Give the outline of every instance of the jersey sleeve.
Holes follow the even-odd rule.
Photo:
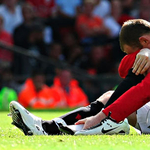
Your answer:
[[[118,70],[119,74],[121,78],[125,78],[127,75],[129,71],[132,67],[133,66],[137,53],[141,50],[139,50],[135,52],[127,55],[123,57],[123,58],[120,63]]]
[[[107,116],[109,112],[113,113],[110,116],[118,122],[121,122],[119,121],[123,120],[131,114],[140,108],[148,102],[150,101],[150,93],[149,95],[150,87],[150,73],[148,73],[144,79],[138,84],[137,85],[132,87],[123,94],[113,103],[107,107],[103,110],[103,113]]]

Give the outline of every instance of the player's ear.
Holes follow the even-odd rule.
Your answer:
[[[140,37],[139,40],[142,46],[145,47],[150,43],[150,42],[149,38],[145,35],[144,35]]]

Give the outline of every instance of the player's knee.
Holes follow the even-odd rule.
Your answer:
[[[111,90],[109,91],[108,91],[98,98],[97,101],[101,102],[105,105],[113,93],[115,91]]]
[[[115,92],[112,90],[110,90],[106,92],[106,96],[110,96],[109,97]]]

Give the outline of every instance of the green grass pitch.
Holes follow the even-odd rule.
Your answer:
[[[129,135],[104,135],[84,136],[73,136],[69,135],[49,136],[24,136],[24,134],[14,126],[10,124],[12,122],[11,118],[7,116],[8,112],[4,111],[0,111],[0,150],[99,150],[143,150],[150,149],[150,135],[137,135],[135,131],[131,127],[131,131]],[[32,111],[32,113],[44,119],[51,119],[55,117],[57,117],[67,112],[69,110],[50,110],[48,111]]]

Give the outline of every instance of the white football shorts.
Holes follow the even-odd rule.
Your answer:
[[[139,126],[142,133],[145,134],[150,134],[150,102],[149,102],[144,105],[144,106],[137,110],[137,122]]]

